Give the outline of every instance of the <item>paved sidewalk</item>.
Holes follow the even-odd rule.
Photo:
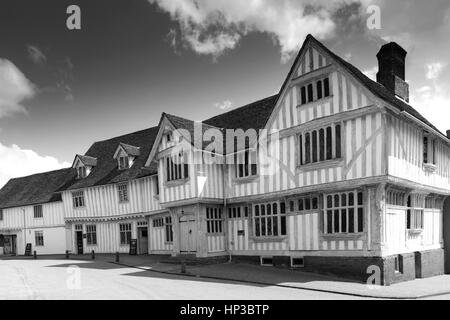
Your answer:
[[[126,254],[121,254],[118,264],[137,268],[151,272],[155,272],[182,275],[190,277],[205,278],[227,281],[235,281],[243,283],[250,283],[262,285],[304,289],[322,292],[336,293],[359,297],[390,299],[415,299],[450,294],[450,275],[447,275],[395,284],[387,287],[377,286],[371,286],[341,278],[293,270],[270,267],[264,267],[252,264],[228,262],[224,263],[210,264],[186,265],[185,269],[186,273],[182,273],[182,266],[179,264],[163,262],[168,260],[166,256],[130,256]],[[95,260],[110,263],[115,263],[115,255],[96,254]],[[70,259],[85,260],[92,260],[90,255],[79,256],[72,255]],[[32,257],[14,257],[14,259],[32,259]],[[54,259],[64,259],[64,256],[51,256]],[[38,259],[48,259],[50,256],[40,256]]]

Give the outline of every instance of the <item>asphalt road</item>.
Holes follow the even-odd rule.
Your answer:
[[[186,299],[191,300],[200,299],[267,300],[316,299],[357,299],[350,296],[271,286],[263,286],[179,276],[163,274],[133,268],[123,267],[106,262],[99,261],[55,260],[41,260],[0,260],[0,299],[74,299],[78,300],[89,299],[138,299]]]

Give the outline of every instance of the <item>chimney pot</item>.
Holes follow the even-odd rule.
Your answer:
[[[377,55],[379,67],[379,70],[377,74],[377,82],[385,86],[388,90],[408,102],[409,102],[409,86],[405,79],[405,64],[407,52],[399,45],[395,41],[382,46]]]

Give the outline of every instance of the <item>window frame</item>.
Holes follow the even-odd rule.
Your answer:
[[[187,159],[186,159],[188,155],[183,151],[181,151],[176,155],[169,155],[163,158],[164,162],[165,170],[164,169],[166,183],[185,181],[189,179],[189,167]]]
[[[313,128],[305,130],[297,134],[296,144],[297,166],[301,168],[304,167],[319,166],[342,161],[344,158],[345,145],[344,132],[344,126],[342,122],[334,122],[320,127]]]
[[[129,156],[123,155],[118,157],[118,169],[121,170],[128,170],[130,167],[130,160]]]
[[[132,235],[132,224],[130,223],[120,223],[119,226],[119,238],[120,244],[121,246],[128,245],[131,243]]]
[[[97,245],[97,232],[96,225],[94,224],[87,224],[86,226],[85,224],[87,246],[88,245],[94,246]]]
[[[35,231],[35,246],[38,247],[43,247],[45,246],[44,237],[44,231],[42,230],[37,230],[39,231]]]
[[[419,194],[410,194],[407,198],[406,208],[407,207],[405,219],[405,223],[406,231],[410,233],[420,233],[424,231],[424,222],[425,200],[426,199],[425,195]]]
[[[287,219],[288,215],[285,201],[279,200],[281,201],[274,201],[252,204],[252,235],[255,240],[276,239],[285,239],[288,235],[288,224]],[[269,232],[269,227],[270,229],[270,235]],[[276,235],[275,233],[276,228]]]
[[[87,170],[86,166],[82,165],[76,168],[77,172],[77,179],[83,179],[87,177]]]
[[[225,233],[224,226],[225,228],[224,221],[223,209],[219,207],[206,207],[206,231],[207,235],[218,235],[223,234]]]
[[[117,184],[117,188],[119,203],[125,203],[129,202],[129,188],[128,183]]]
[[[37,205],[33,206],[33,215],[34,219],[42,219],[43,217],[43,206],[41,205]]]
[[[337,237],[342,236],[358,236],[363,235],[367,230],[366,221],[366,191],[357,189],[348,191],[323,194],[323,198],[322,233],[325,236]],[[343,223],[345,216],[345,226]],[[331,198],[331,208],[330,205],[330,196]],[[330,233],[329,229],[333,230]]]
[[[303,84],[299,86],[299,90],[297,91],[299,95],[299,101],[298,99],[299,106],[305,105],[326,99],[331,97],[330,77],[330,73],[326,75],[321,75],[321,76],[309,81],[307,81]]]
[[[245,180],[255,178],[259,176],[259,168],[257,158],[258,160],[258,154],[257,150],[253,149],[247,149],[243,151],[234,154],[235,172],[234,174],[235,180]]]
[[[72,192],[72,196],[73,206],[74,209],[84,208],[86,206],[84,194],[84,190],[79,190],[81,191],[76,191]]]

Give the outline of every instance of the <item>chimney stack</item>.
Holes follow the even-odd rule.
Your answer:
[[[406,101],[409,102],[409,86],[405,79],[405,62],[407,53],[401,46],[394,42],[392,42],[382,46],[377,55],[379,67],[379,70],[377,74],[377,82],[381,84],[397,96]]]
[[[446,131],[447,137],[448,138],[450,139],[450,130],[448,130]]]

